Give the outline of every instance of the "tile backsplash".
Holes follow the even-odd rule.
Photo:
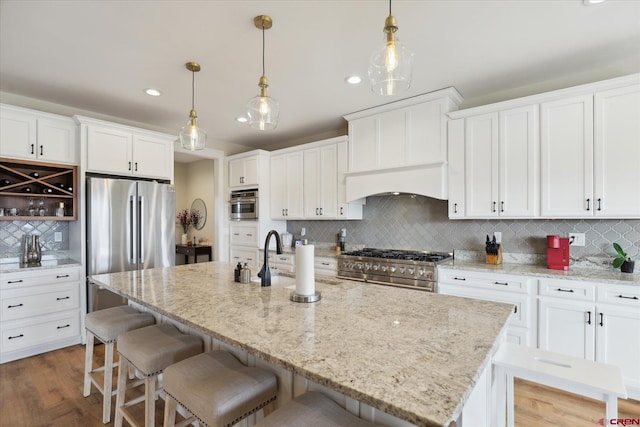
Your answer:
[[[546,254],[546,235],[551,234],[566,236],[571,232],[585,233],[585,247],[571,247],[571,258],[592,257],[609,257],[614,253],[612,242],[618,242],[633,259],[640,259],[640,220],[589,219],[585,220],[568,219],[554,220],[545,219],[519,220],[494,219],[490,220],[448,220],[447,201],[418,196],[400,195],[396,196],[368,196],[362,221],[288,221],[287,230],[298,239],[302,227],[306,228],[306,237],[309,241],[334,243],[341,228],[347,228],[347,245],[362,245],[383,248],[442,251],[464,250],[484,252],[485,237],[496,231],[501,232],[504,251],[509,253],[532,254]]]
[[[22,238],[23,234],[32,234],[39,235],[43,253],[51,252],[66,251],[69,249],[69,221],[0,221],[0,257],[5,258],[20,257]],[[55,232],[61,232],[62,241],[55,242]]]

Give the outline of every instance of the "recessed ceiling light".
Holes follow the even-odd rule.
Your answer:
[[[347,84],[354,85],[356,85],[362,82],[362,78],[360,76],[356,75],[349,75],[351,76],[347,76],[344,80]]]
[[[246,123],[248,122],[248,118],[245,116],[239,116],[234,119],[239,123]]]
[[[396,195],[400,195],[400,193],[398,192],[394,192],[391,194]]]
[[[162,93],[158,89],[150,88],[146,88],[142,91],[148,95],[151,96],[156,97],[161,95]]]
[[[583,4],[587,6],[603,3],[607,0],[583,0]]]

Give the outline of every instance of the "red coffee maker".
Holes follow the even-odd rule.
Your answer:
[[[563,270],[569,270],[569,259],[570,245],[569,238],[562,238],[558,235],[547,235],[547,265],[548,269]]]

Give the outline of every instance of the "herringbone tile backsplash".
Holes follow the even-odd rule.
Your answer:
[[[465,250],[483,252],[486,235],[492,235],[494,231],[502,232],[503,247],[505,252],[527,254],[546,254],[546,235],[551,234],[566,236],[571,232],[585,233],[586,245],[582,247],[571,247],[571,257],[608,257],[614,253],[612,242],[618,242],[632,258],[640,259],[640,220],[606,220],[602,219],[584,220],[448,220],[447,202],[422,196],[400,195],[396,196],[375,196],[367,198],[363,221],[288,221],[288,231],[298,238],[302,227],[306,228],[306,238],[313,242],[334,243],[341,228],[347,229],[347,244],[363,245],[371,247],[401,249],[442,251]]]

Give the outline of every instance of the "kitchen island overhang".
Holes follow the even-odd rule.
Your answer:
[[[343,280],[336,284],[316,283],[323,296],[321,302],[305,304],[291,302],[288,297],[296,281],[276,283],[271,288],[261,288],[259,284],[240,284],[233,281],[233,266],[224,262],[206,263],[91,276],[91,281],[123,296],[131,301],[263,360],[393,416],[417,425],[445,426],[458,419],[475,384],[489,366],[491,359],[504,335],[506,323],[513,309],[511,305],[441,295]]]

